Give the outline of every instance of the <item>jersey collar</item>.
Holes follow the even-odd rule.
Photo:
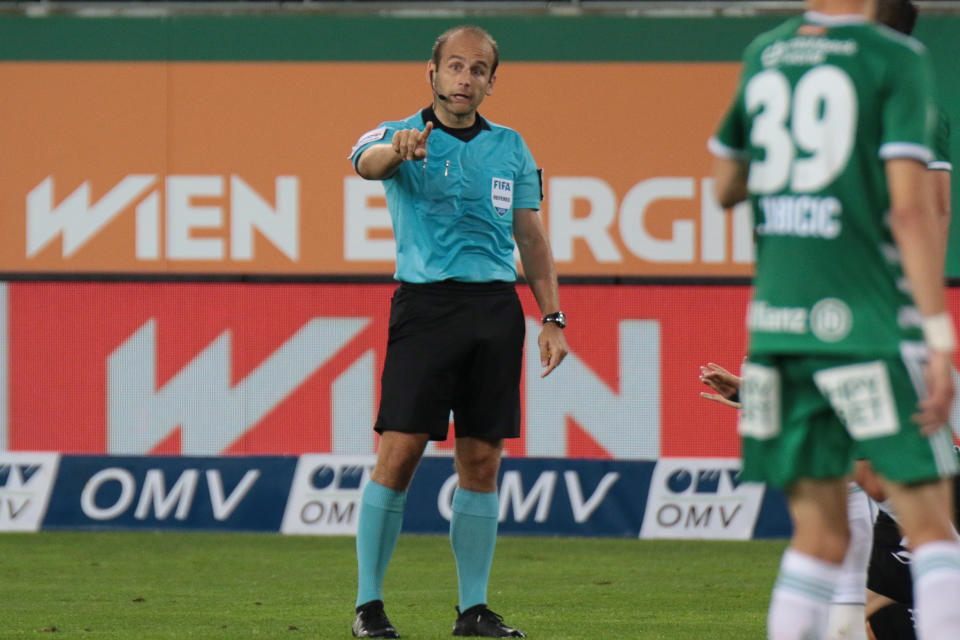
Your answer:
[[[809,22],[826,26],[838,26],[856,24],[863,24],[867,23],[866,17],[860,14],[849,14],[839,15],[829,14],[813,11],[808,11],[804,13],[804,19]]]
[[[421,110],[421,114],[424,124],[432,122],[435,128],[442,130],[464,142],[468,142],[477,136],[482,130],[490,130],[489,123],[477,112],[473,125],[466,128],[452,128],[447,126],[440,122],[435,113],[431,105]]]

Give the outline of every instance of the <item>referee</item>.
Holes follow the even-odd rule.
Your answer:
[[[542,195],[540,175],[525,142],[516,131],[485,120],[476,111],[485,97],[493,92],[499,58],[497,44],[483,28],[465,24],[446,31],[435,42],[426,75],[434,96],[432,105],[402,120],[384,123],[360,137],[350,156],[358,175],[366,179],[383,180],[397,248],[397,288],[392,299],[387,351],[381,382],[381,401],[375,429],[381,436],[376,465],[363,493],[357,533],[358,585],[354,637],[399,638],[383,609],[382,581],[400,531],[407,488],[429,440],[446,440],[451,410],[456,428],[455,465],[458,476],[449,536],[458,573],[459,603],[453,636],[526,637],[487,607],[487,587],[496,539],[499,506],[496,483],[504,439],[520,436],[520,382],[525,325],[516,289],[515,241],[528,282],[544,317],[538,343],[545,376],[561,363],[568,350],[563,331],[566,320],[560,309],[555,264],[538,212]]]

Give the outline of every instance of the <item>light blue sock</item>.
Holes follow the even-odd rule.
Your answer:
[[[406,492],[395,491],[369,480],[363,492],[358,520],[358,531],[356,539],[358,566],[358,586],[356,606],[375,600],[382,600],[382,589],[384,576],[401,529]]]
[[[487,603],[487,588],[495,547],[498,523],[499,502],[497,492],[483,493],[457,488],[454,493],[452,504],[452,516],[450,526],[450,538],[456,562],[458,575],[460,612],[464,611],[475,605]]]

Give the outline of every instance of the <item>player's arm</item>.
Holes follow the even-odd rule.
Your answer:
[[[945,261],[947,248],[947,244],[952,211],[951,206],[951,171],[945,170],[934,170],[929,172],[932,183],[934,207],[938,215],[938,225],[941,236],[941,259]]]
[[[725,208],[730,208],[746,199],[748,195],[747,186],[747,180],[749,165],[746,161],[738,157],[725,157],[717,155],[714,162],[714,176],[715,194],[718,202]]]
[[[537,209],[519,208],[513,211],[513,232],[520,256],[525,277],[543,316],[560,311],[557,273],[548,239]],[[541,355],[541,363],[544,368],[542,376],[548,375],[564,358],[569,351],[562,329],[550,321],[544,324],[538,339]]]
[[[423,130],[411,129],[397,131],[390,142],[372,145],[363,151],[356,164],[357,173],[363,178],[371,180],[381,180],[387,178],[393,174],[402,162],[409,160],[424,160],[427,155],[427,141],[433,128],[433,122],[428,122]]]
[[[744,71],[739,82],[735,96],[713,136],[707,142],[708,149],[714,157],[714,187],[716,200],[727,210],[748,198],[748,179],[750,156],[747,150],[747,125],[743,102],[743,85],[750,62],[745,62]]]
[[[939,245],[939,219],[933,204],[930,173],[921,162],[910,158],[894,158],[886,161],[886,171],[891,200],[890,223],[893,236],[902,254],[905,269],[917,307],[924,316],[940,313],[945,309],[943,281],[943,266],[930,252],[930,247]]]
[[[944,264],[939,251],[941,244],[938,216],[933,204],[933,190],[930,184],[930,173],[923,164],[914,159],[904,158],[893,158],[886,161],[886,171],[891,203],[890,226],[895,241],[901,253],[903,266],[916,305],[923,317],[925,339],[931,352],[927,368],[927,397],[921,402],[920,411],[915,417],[927,433],[931,433],[947,422],[954,390],[951,375],[951,355],[955,346],[954,327],[945,306],[944,277]]]

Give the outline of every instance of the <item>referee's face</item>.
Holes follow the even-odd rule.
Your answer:
[[[493,91],[494,79],[491,75],[494,58],[494,52],[489,42],[485,38],[470,32],[459,32],[452,35],[444,45],[441,53],[439,65],[434,69],[431,61],[431,78],[435,95],[435,110],[445,111],[463,124],[472,124],[472,118],[484,98]]]

